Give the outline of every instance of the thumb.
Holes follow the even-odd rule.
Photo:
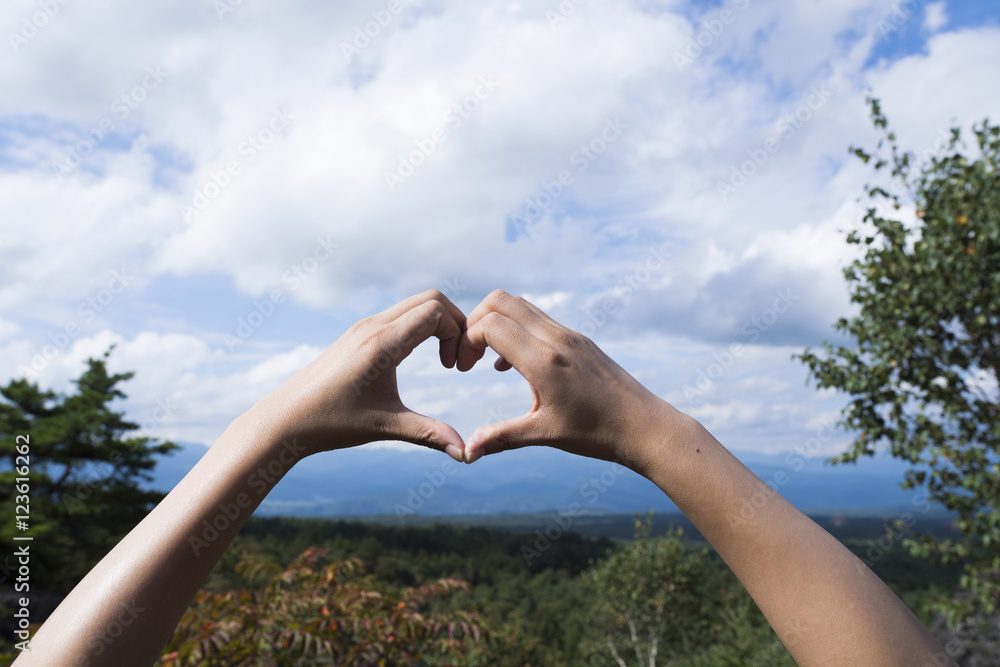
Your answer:
[[[536,444],[540,444],[537,433],[538,427],[536,412],[530,412],[521,416],[482,427],[475,432],[465,444],[465,463],[472,463],[483,456]]]
[[[394,415],[393,422],[390,426],[390,432],[392,437],[408,442],[429,447],[446,453],[459,462],[463,462],[464,441],[454,428],[443,422],[405,409]]]

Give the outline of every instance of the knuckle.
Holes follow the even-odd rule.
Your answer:
[[[373,320],[373,316],[368,316],[358,321],[348,328],[348,333],[355,333],[369,329],[372,325]]]
[[[552,335],[553,340],[559,350],[564,350],[573,354],[578,354],[589,348],[591,341],[581,334],[565,328],[558,328]]]
[[[488,445],[486,450],[489,454],[493,454],[510,450],[518,447],[518,442],[516,437],[510,430],[502,429],[494,429],[491,433]]]
[[[549,367],[566,367],[570,365],[569,357],[560,350],[553,347],[548,347],[543,353],[543,363]]]
[[[564,347],[573,350],[580,348],[580,342],[572,332],[560,328],[553,332],[552,337],[559,347]]]
[[[437,432],[428,424],[419,424],[411,427],[406,435],[413,439],[412,441],[416,443],[429,444],[438,444]]]
[[[571,331],[574,339],[574,343],[578,348],[583,349],[591,350],[596,347],[597,347],[591,338],[579,332]]]
[[[491,311],[482,317],[481,321],[483,326],[488,329],[496,327],[499,324],[504,320],[504,316],[495,311]]]
[[[445,306],[439,301],[433,299],[422,304],[421,309],[422,320],[423,319],[425,323],[435,323],[438,318],[447,313]]]
[[[359,337],[357,344],[358,351],[363,351],[368,355],[372,355],[382,348],[383,335],[382,330],[376,327],[366,327],[356,330]]]
[[[436,302],[440,302],[442,299],[446,298],[444,294],[439,290],[435,288],[432,288],[425,291],[424,296]]]
[[[488,297],[488,301],[492,304],[500,304],[504,303],[508,301],[512,298],[510,294],[505,291],[501,289],[495,289]]]

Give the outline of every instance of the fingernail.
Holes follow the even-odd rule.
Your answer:
[[[485,451],[481,448],[479,448],[471,451],[466,451],[465,460],[466,463],[469,464],[473,463],[482,457]]]
[[[450,444],[446,446],[445,451],[447,454],[459,462],[463,462],[463,453],[461,449],[454,445]]]

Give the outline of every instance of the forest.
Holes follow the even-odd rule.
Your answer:
[[[795,665],[740,583],[700,536],[671,523],[679,517],[596,517],[597,524],[632,528],[632,539],[585,536],[571,531],[560,534],[538,558],[526,558],[522,548],[535,545],[542,531],[520,532],[495,527],[437,524],[403,527],[372,522],[254,517],[244,528],[181,621],[159,664],[165,666],[196,665],[416,664],[437,665],[617,665],[650,664],[696,666],[735,665]],[[959,569],[939,567],[911,556],[895,543],[896,535],[871,566],[927,624],[933,619],[927,604],[934,596],[947,595],[957,586]],[[893,527],[877,518],[853,518],[842,523],[838,537],[862,558]],[[495,517],[497,525],[528,527],[531,519]],[[831,517],[816,517],[836,531]]]

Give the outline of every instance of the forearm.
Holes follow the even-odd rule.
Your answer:
[[[29,643],[31,650],[16,661],[17,667],[49,665],[151,665],[158,657],[192,599],[244,523],[275,484],[302,455],[294,441],[283,441],[258,408],[237,419],[175,488],[76,586]]]
[[[379,440],[404,440],[444,451],[461,461],[463,452],[462,437],[448,425],[410,411],[398,397],[395,366],[419,344],[431,336],[439,339],[442,365],[453,367],[465,317],[442,293],[431,289],[357,323],[322,353],[244,415],[237,419],[183,480],[73,590],[31,641],[31,651],[18,658],[17,667],[60,665],[150,665],[157,659],[195,594],[251,514],[288,470],[304,456]]]
[[[842,544],[790,504],[742,464],[701,425],[675,411],[664,409],[668,437],[649,433],[647,450],[652,452],[642,472],[667,493],[738,576],[799,665],[887,665],[914,666],[951,664],[936,640],[885,584]]]

